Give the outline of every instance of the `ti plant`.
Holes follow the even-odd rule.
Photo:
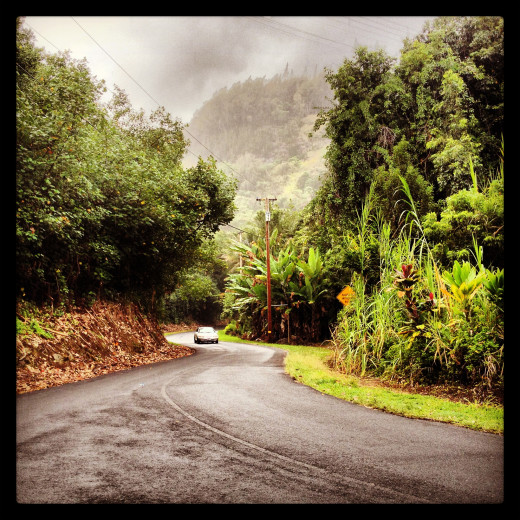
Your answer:
[[[404,296],[407,310],[412,319],[418,319],[418,314],[417,301],[413,293],[413,289],[419,278],[418,271],[413,268],[413,264],[403,264],[400,270],[396,270],[395,273],[394,283],[398,289],[398,297],[403,298]]]
[[[489,297],[497,306],[503,310],[501,306],[502,304],[504,292],[504,270],[497,269],[495,272],[489,271],[491,270],[486,270],[486,277],[483,281],[483,284],[487,292]]]
[[[487,273],[483,271],[477,274],[475,269],[469,262],[465,262],[461,265],[455,260],[452,272],[444,271],[443,276],[444,281],[449,285],[451,293],[442,288],[444,294],[455,301],[464,314],[468,317],[470,310],[470,304],[472,299],[481,287]]]
[[[409,319],[406,325],[401,329],[400,334],[410,337],[409,347],[417,337],[422,336],[429,338],[431,334],[427,329],[425,324],[424,313],[433,310],[435,305],[433,297],[433,293],[430,292],[427,298],[420,298],[419,301],[414,293],[415,286],[419,280],[419,275],[418,270],[414,269],[412,264],[403,264],[400,269],[395,271],[394,283],[398,289],[398,297],[404,299]]]

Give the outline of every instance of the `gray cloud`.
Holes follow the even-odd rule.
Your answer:
[[[157,105],[150,97],[166,107],[171,114],[187,123],[196,110],[219,89],[250,77],[270,77],[284,71],[286,64],[297,74],[326,67],[335,68],[347,57],[351,56],[355,45],[361,44],[374,48],[378,46],[397,56],[404,36],[413,36],[420,31],[425,18],[401,17],[123,17],[74,17],[80,26],[70,17],[28,17],[25,24],[35,31],[37,44],[52,52],[69,49],[75,58],[86,57],[93,73],[100,79],[105,79],[109,88],[115,83],[129,94],[134,108],[154,109]],[[141,86],[136,85],[129,75]]]

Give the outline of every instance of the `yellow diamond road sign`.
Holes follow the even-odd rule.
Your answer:
[[[337,298],[343,305],[347,306],[355,295],[354,291],[350,286],[346,286],[337,296]]]

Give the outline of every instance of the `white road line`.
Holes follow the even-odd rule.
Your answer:
[[[175,409],[190,420],[209,430],[221,436],[267,455],[277,458],[291,464],[297,465],[313,471],[317,471],[330,476],[332,475],[342,480],[366,487],[383,491],[383,492],[401,496],[409,501],[412,499],[412,502],[431,503],[431,502],[409,494],[399,492],[394,489],[366,482],[350,477],[333,473],[322,468],[305,463],[285,456],[270,450],[261,447],[229,434],[210,425],[204,422],[185,411],[168,396],[166,392],[166,388],[171,381],[167,381],[161,388],[161,392],[165,400]]]

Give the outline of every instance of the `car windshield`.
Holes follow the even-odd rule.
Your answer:
[[[214,331],[214,329],[209,327],[203,327],[199,329],[200,334],[201,333],[213,333]]]

